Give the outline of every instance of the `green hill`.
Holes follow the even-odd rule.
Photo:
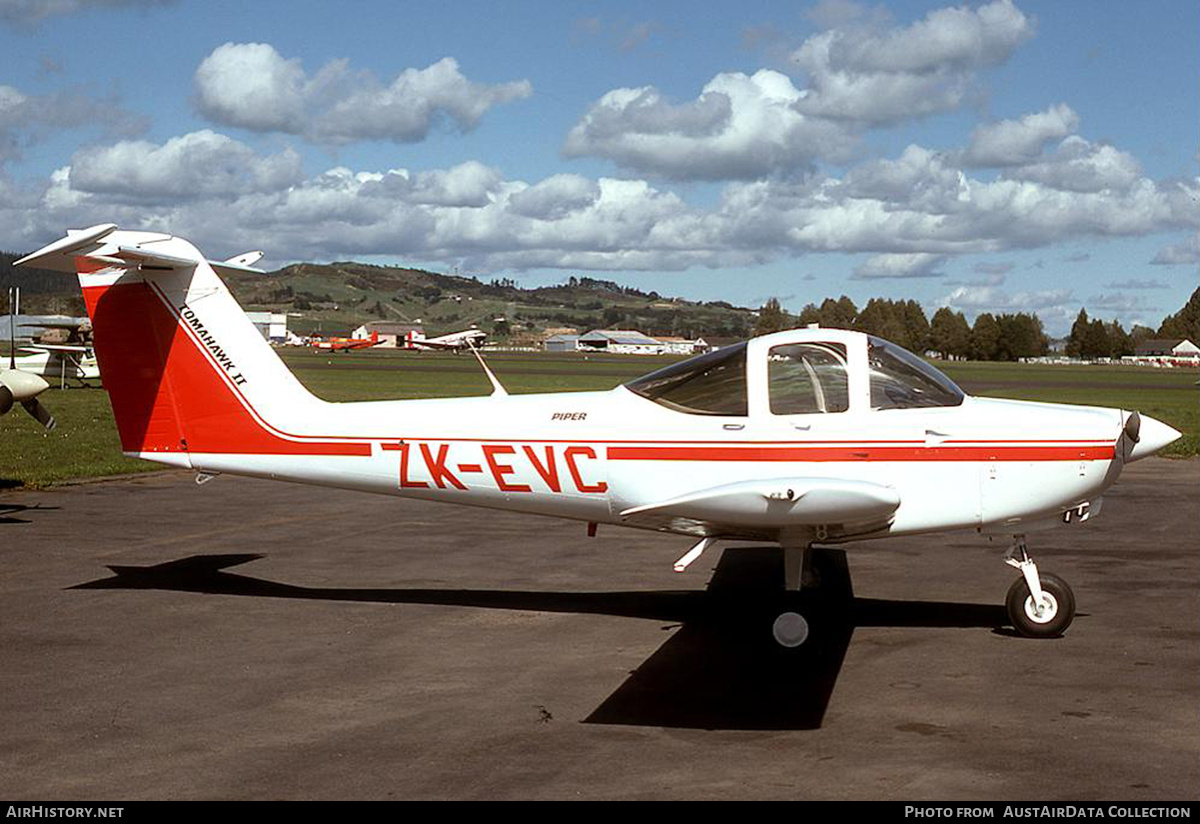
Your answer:
[[[700,303],[648,293],[589,277],[572,277],[563,285],[524,290],[508,279],[487,281],[408,268],[375,266],[350,262],[326,264],[297,264],[262,276],[240,275],[230,279],[230,287],[245,309],[290,313],[289,328],[302,335],[310,332],[345,333],[368,320],[420,321],[431,336],[476,326],[501,339],[540,336],[547,328],[574,327],[583,332],[595,328],[635,328],[653,335],[743,337],[753,332],[755,313],[722,302]]]
[[[752,311],[722,302],[699,303],[647,293],[590,277],[570,277],[564,285],[525,290],[509,279],[484,282],[477,279],[406,268],[339,262],[327,264],[298,263],[263,275],[242,274],[226,279],[236,298],[246,310],[288,313],[290,330],[302,335],[318,331],[327,334],[344,334],[370,319],[423,323],[427,334],[436,335],[461,330],[474,324],[500,340],[539,339],[547,328],[575,327],[582,332],[595,328],[632,328],[651,334],[689,337],[746,337],[752,333],[756,317]],[[22,310],[27,313],[84,314],[83,302],[75,278],[64,273],[11,267],[18,254],[0,252],[0,288],[13,284],[22,286]]]

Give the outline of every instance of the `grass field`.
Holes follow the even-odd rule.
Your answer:
[[[1185,434],[1164,453],[1178,458],[1196,455],[1200,444],[1200,415],[1194,371],[1111,366],[1066,366],[970,362],[939,365],[969,393],[983,396],[1130,408],[1167,422]],[[161,469],[160,465],[122,457],[106,392],[96,389],[48,390],[41,399],[60,421],[57,430],[47,433],[19,408],[0,418],[0,487],[43,486],[70,480]],[[295,348],[281,353],[298,378],[317,395],[332,401],[485,395],[490,387],[472,356],[380,350],[333,354]],[[590,356],[529,353],[495,353],[487,360],[510,392],[517,393],[606,389],[674,361],[678,358],[635,356]]]

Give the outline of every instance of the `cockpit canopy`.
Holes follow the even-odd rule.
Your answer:
[[[812,328],[771,334],[682,361],[625,384],[628,390],[670,409],[688,414],[721,416],[834,414],[855,410],[876,410],[958,406],[966,396],[947,376],[912,353],[881,338],[848,331]]]

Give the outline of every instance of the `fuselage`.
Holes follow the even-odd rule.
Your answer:
[[[339,454],[187,454],[187,465],[197,470],[243,474],[620,525],[622,511],[699,489],[746,480],[803,477],[861,480],[895,489],[902,499],[892,522],[874,536],[1017,524],[1050,516],[1095,499],[1114,481],[1122,466],[1116,448],[1124,417],[1118,410],[965,397],[961,406],[774,418],[698,416],[672,411],[620,387],[610,391],[433,400],[324,404],[316,421],[311,415],[295,430],[307,432],[300,444],[318,444]]]

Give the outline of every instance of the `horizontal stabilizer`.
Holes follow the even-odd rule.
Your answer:
[[[68,235],[16,261],[14,265],[31,266],[73,273],[77,271],[75,259],[81,257],[104,266],[119,269],[166,270],[194,268],[201,260],[175,256],[151,249],[147,244],[171,239],[170,235],[155,233],[122,233],[127,236],[133,234],[138,235],[139,245],[133,246],[114,244],[109,237],[118,227],[114,224],[102,224],[82,230],[69,230]],[[263,252],[248,252],[225,261],[207,261],[221,276],[233,273],[264,273],[250,265],[262,257]]]
[[[258,272],[262,270],[252,269],[253,265],[264,256],[264,252],[260,250],[254,250],[230,258],[219,263],[210,262],[215,266],[220,265],[241,270]]]
[[[33,266],[75,273],[73,257],[96,248],[100,242],[117,228],[116,224],[101,224],[82,230],[68,230],[68,235],[14,262],[14,265]]]
[[[900,505],[900,497],[894,489],[870,482],[821,478],[781,478],[739,482],[698,491],[657,503],[626,509],[620,513],[622,520],[648,524],[678,520],[694,521],[736,527],[767,528],[782,528],[837,523],[856,523],[888,519]]]

